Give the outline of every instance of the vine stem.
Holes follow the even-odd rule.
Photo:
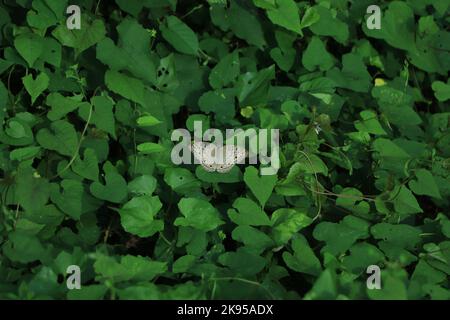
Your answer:
[[[337,194],[330,191],[325,188],[324,187],[324,192],[318,191],[313,190],[308,188],[310,191],[323,195],[341,197],[339,198],[344,198],[358,200],[363,200],[375,202],[376,201],[374,198],[370,198],[366,195],[359,196],[355,196],[342,194]],[[312,162],[307,154],[303,151],[299,150],[299,152],[303,154],[307,159],[310,166],[314,173],[317,185],[318,183],[319,185],[317,174],[314,169]]]
[[[199,4],[201,5],[198,5],[194,7],[188,12],[179,19],[181,20],[188,16],[194,12],[202,8],[203,6],[203,4]]]
[[[69,169],[78,156],[79,155],[79,151],[88,127],[90,123],[93,108],[91,103],[90,106],[88,118],[83,130],[78,144],[76,150],[68,164],[59,172],[57,174],[50,178],[50,180],[54,179]]]
[[[101,2],[101,0],[98,0],[95,10],[94,15],[97,15],[98,13],[99,6]]]
[[[13,96],[11,92],[10,86],[11,76],[14,70],[16,65],[14,64],[11,68],[10,73],[9,71],[7,82],[8,90],[8,94],[10,102],[11,106],[12,104],[14,115],[15,113],[15,104],[16,104],[13,98]]]

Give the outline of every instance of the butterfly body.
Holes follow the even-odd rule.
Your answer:
[[[247,155],[246,149],[232,145],[218,146],[212,143],[200,142],[193,142],[191,145],[191,151],[196,159],[202,166],[206,170],[204,171],[213,172],[226,173],[230,171],[234,165],[240,163],[244,160]]]

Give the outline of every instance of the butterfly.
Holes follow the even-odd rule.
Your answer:
[[[232,145],[218,146],[212,143],[200,142],[192,142],[190,149],[194,156],[200,163],[205,170],[209,172],[213,172],[226,173],[230,171],[234,165],[240,163],[244,160],[247,155],[247,151],[243,148]]]

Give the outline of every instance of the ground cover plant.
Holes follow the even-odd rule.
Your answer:
[[[0,299],[449,299],[450,249],[450,79],[450,20],[448,0],[367,1],[222,0],[198,1],[182,0],[4,0],[0,2],[0,195]],[[260,175],[259,164],[234,166],[228,173],[207,172],[199,165],[175,165],[171,160],[171,131],[180,127],[192,131],[194,121],[202,121],[203,128],[280,129],[280,168],[275,175]],[[367,8],[375,3],[381,10],[380,29],[369,29]],[[68,5],[80,6],[80,29],[68,29]],[[381,289],[367,287],[368,266],[380,267]],[[71,266],[81,272],[81,289],[68,288]]]

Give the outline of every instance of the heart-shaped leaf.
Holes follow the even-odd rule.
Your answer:
[[[228,210],[228,215],[233,222],[239,225],[266,226],[272,225],[272,223],[265,212],[253,201],[247,198],[237,198],[233,204],[233,209]]]
[[[25,88],[30,95],[31,96],[32,104],[34,104],[34,103],[41,93],[48,88],[50,79],[49,78],[46,73],[41,73],[35,78],[37,79],[33,79],[32,75],[30,74],[22,78],[23,83]]]
[[[413,180],[409,182],[409,186],[412,191],[416,194],[421,195],[427,195],[436,198],[441,199],[441,195],[437,184],[431,172],[425,169],[419,169],[416,173],[417,181]]]
[[[74,161],[72,166],[72,170],[76,173],[84,178],[95,181],[97,181],[99,172],[98,165],[98,161],[97,156],[94,150],[89,148],[84,151],[84,159],[78,158]]]
[[[110,172],[106,174],[105,181],[105,186],[98,182],[91,183],[90,189],[91,193],[97,198],[115,203],[121,203],[127,196],[127,185],[125,179],[119,174],[114,172]]]
[[[78,138],[75,130],[73,125],[63,120],[59,120],[54,122],[50,125],[50,129],[45,128],[40,130],[37,134],[36,139],[40,145],[46,149],[50,150],[54,150],[63,155],[72,156],[76,152],[78,143]]]
[[[32,67],[34,63],[41,55],[43,51],[43,38],[33,33],[29,33],[18,36],[14,41],[14,45],[16,49],[28,64],[29,67]]]
[[[259,202],[263,208],[272,193],[274,187],[277,182],[277,176],[273,175],[259,176],[258,171],[255,167],[251,166],[246,168],[244,175],[244,180],[246,184],[250,189]]]
[[[148,237],[159,231],[161,231],[164,227],[163,221],[153,219],[162,207],[162,204],[157,196],[142,195],[144,196],[135,197],[124,205],[122,209],[119,210],[121,218],[121,223],[126,231],[142,237]]]

